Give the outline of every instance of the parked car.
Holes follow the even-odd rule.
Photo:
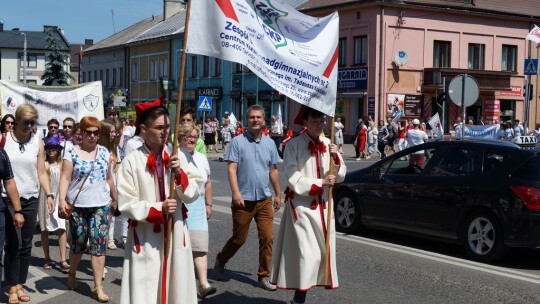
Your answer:
[[[536,147],[522,148],[514,143],[491,140],[453,139],[441,139],[414,146],[392,155],[366,168],[348,173],[343,183],[335,186],[335,213],[337,230],[348,233],[357,232],[365,227],[395,231],[438,239],[452,240],[461,243],[469,257],[477,261],[491,262],[504,256],[508,247],[534,247],[540,245],[540,149]]]

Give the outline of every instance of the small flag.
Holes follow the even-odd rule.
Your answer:
[[[234,114],[234,113],[231,112],[229,116],[230,123],[236,130],[237,126],[237,119]]]
[[[536,44],[540,44],[540,29],[539,27],[535,25],[535,26],[528,35],[527,34],[526,40],[528,40],[538,43]]]
[[[434,133],[434,136],[438,138],[443,138],[444,132],[443,128],[441,124],[440,118],[438,113],[435,113],[429,120],[428,122],[432,129]]]
[[[283,133],[283,124],[282,117],[281,104],[279,104],[278,107],[277,121],[276,122],[278,129],[278,133],[281,134]]]

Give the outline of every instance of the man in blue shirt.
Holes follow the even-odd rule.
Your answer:
[[[219,279],[223,279],[225,265],[243,245],[247,237],[251,221],[254,217],[257,225],[259,240],[259,266],[257,274],[260,288],[271,291],[276,290],[276,286],[269,283],[273,241],[273,225],[274,211],[279,210],[281,202],[280,193],[279,175],[276,164],[280,160],[273,141],[261,132],[264,125],[264,109],[259,105],[251,105],[247,111],[248,127],[247,132],[233,138],[224,158],[228,163],[228,176],[232,194],[232,204],[233,234],[216,258],[214,269]],[[275,195],[274,201],[268,185],[271,182]]]

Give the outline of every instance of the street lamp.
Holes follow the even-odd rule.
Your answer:
[[[164,97],[164,102],[167,107],[168,105],[168,98],[167,94],[168,90],[169,82],[167,77],[160,77],[161,82],[162,94],[163,99]]]
[[[23,83],[27,84],[26,83],[26,78],[27,54],[27,42],[26,35],[25,33],[21,33],[22,36],[24,36],[23,51]]]

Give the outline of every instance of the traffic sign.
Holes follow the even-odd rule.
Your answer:
[[[198,107],[199,110],[202,111],[212,111],[212,97],[206,96],[199,96]]]
[[[462,99],[464,98],[463,106],[468,107],[472,105],[477,101],[479,95],[479,87],[477,82],[472,76],[465,74],[461,74],[454,77],[451,81],[449,85],[448,92],[449,96],[453,103],[459,106],[462,106]]]
[[[524,68],[524,75],[537,75],[538,73],[538,59],[525,59]]]

